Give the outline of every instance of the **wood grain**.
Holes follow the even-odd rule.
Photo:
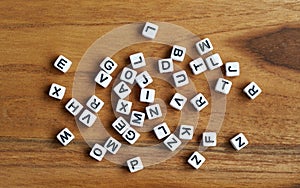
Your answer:
[[[0,120],[0,187],[127,187],[131,186],[138,187],[279,187],[300,187],[300,100],[299,96],[300,82],[299,72],[300,26],[300,3],[296,1],[198,1],[194,0],[182,1],[132,1],[128,2],[118,1],[17,1],[0,1],[1,54],[0,59],[0,103],[1,107]],[[218,146],[207,150],[202,154],[208,159],[199,170],[194,170],[186,164],[187,157],[198,148],[200,135],[204,131],[210,115],[210,106],[203,111],[193,140],[174,157],[160,164],[149,167],[135,174],[130,174],[127,169],[106,160],[96,162],[88,156],[89,147],[81,136],[73,118],[62,107],[72,96],[72,84],[78,63],[86,50],[96,39],[115,28],[125,24],[146,21],[162,21],[177,24],[204,38],[208,36],[213,43],[215,51],[221,54],[223,61],[239,61],[241,65],[241,76],[233,79],[233,88],[227,98],[227,107],[225,120],[218,136]],[[166,55],[170,47],[158,46],[137,45],[126,49],[115,55],[117,62],[121,61],[134,51],[141,49],[151,55]],[[53,62],[60,53],[73,60],[73,65],[67,74],[62,74],[53,68]],[[252,102],[240,91],[251,81],[256,81],[263,90],[263,94]],[[238,132],[244,132],[251,144],[239,152],[234,151],[228,141]],[[52,100],[47,94],[51,82],[56,82],[68,87],[63,101]],[[66,147],[62,147],[54,137],[63,127],[67,127],[75,134],[76,140]],[[204,75],[198,77],[190,75],[198,90],[209,96],[207,84]],[[149,134],[143,134],[137,145],[148,146],[158,142]],[[107,123],[113,119],[109,105],[99,114],[107,117]],[[162,95],[166,88],[173,89],[169,86],[159,82],[153,86]],[[178,112],[173,111],[171,116],[166,120],[172,125],[176,125]],[[179,65],[186,69],[189,58]],[[106,97],[105,101],[109,102],[110,98]],[[173,131],[175,126],[170,126]]]

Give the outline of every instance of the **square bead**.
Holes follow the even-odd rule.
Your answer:
[[[133,69],[136,69],[146,66],[146,63],[144,58],[143,53],[139,52],[141,53],[138,53],[130,55],[130,61]]]
[[[115,93],[116,93],[119,98],[123,99],[127,97],[131,92],[131,90],[127,84],[124,82],[122,81],[118,83],[113,89]]]
[[[260,95],[262,91],[260,87],[254,82],[252,82],[246,86],[243,90],[243,92],[247,94],[247,95],[250,99],[254,99],[259,95]]]
[[[140,135],[136,130],[131,127],[129,127],[122,135],[122,136],[128,143],[133,144],[137,141],[140,136]]]
[[[144,88],[146,87],[153,82],[153,80],[149,73],[146,71],[143,72],[138,75],[137,75],[135,79],[137,83],[140,87],[140,88]]]
[[[137,111],[132,111],[130,121],[130,125],[136,126],[139,127],[143,127],[145,117],[145,113]]]
[[[112,154],[116,154],[121,147],[122,144],[117,140],[112,137],[109,137],[107,141],[105,142],[104,147],[104,148]]]
[[[170,134],[164,141],[164,144],[169,150],[174,151],[180,146],[182,142],[181,142],[179,138],[177,138],[174,134]]]
[[[178,110],[182,110],[187,100],[188,99],[184,96],[178,93],[175,93],[173,97],[170,102],[170,106],[172,106],[174,108]]]
[[[204,132],[202,135],[202,145],[206,147],[215,146],[216,146],[217,142],[217,136],[216,132]]]
[[[121,80],[130,84],[133,84],[137,75],[137,71],[134,70],[126,67],[124,67],[121,74],[120,79]]]
[[[208,104],[208,103],[207,99],[203,96],[204,95],[200,93],[198,94],[190,100],[190,102],[194,107],[197,111],[200,111],[205,108]]]
[[[223,63],[219,54],[217,53],[215,54],[214,54],[210,56],[205,59],[206,63],[207,66],[209,70],[213,70],[222,66],[223,64]]]
[[[153,103],[155,99],[155,91],[154,89],[150,89],[142,88],[140,94],[140,102],[142,102]]]
[[[193,137],[194,131],[194,127],[190,125],[181,125],[180,127],[179,134],[179,138],[183,140],[191,140]]]
[[[155,105],[150,105],[146,107],[146,112],[148,119],[153,120],[151,119],[155,119],[161,117],[162,117],[162,112],[160,107],[159,104],[153,104]]]
[[[100,64],[100,68],[108,74],[109,74],[113,73],[116,68],[117,68],[118,64],[109,57],[106,57]]]
[[[57,134],[57,136],[56,136],[60,143],[64,146],[68,145],[75,137],[72,133],[68,128],[64,128],[62,131]]]
[[[163,123],[162,123],[154,127],[153,130],[157,138],[160,139],[164,138],[169,135],[171,134],[170,130],[167,124],[165,122]]]
[[[99,98],[95,95],[92,95],[87,102],[86,105],[89,109],[96,113],[97,113],[101,110],[104,105],[104,102]]]
[[[158,25],[148,22],[146,22],[143,29],[142,34],[145,37],[150,39],[154,39],[158,31],[158,27],[159,29]]]
[[[226,76],[229,77],[235,77],[240,75],[240,71],[239,62],[227,62],[225,65]]]
[[[248,141],[243,133],[240,133],[234,137],[230,140],[230,142],[234,148],[238,151],[242,149],[248,145]]]
[[[129,170],[131,173],[139,171],[143,169],[144,167],[140,157],[137,157],[127,160],[127,165],[129,169]]]
[[[166,58],[168,59],[162,59],[158,60],[158,68],[160,73],[167,73],[172,72],[174,71],[174,67],[173,62],[171,58]]]
[[[220,77],[217,81],[215,88],[215,92],[216,91],[223,94],[228,94],[230,91],[232,84],[232,82],[228,80],[221,78]]]
[[[123,134],[130,126],[128,122],[122,117],[121,116],[119,117],[112,123],[112,127],[120,134]]]
[[[207,38],[204,39],[196,43],[196,48],[199,54],[202,55],[203,55],[213,50],[213,47],[209,39]]]
[[[71,98],[65,106],[66,110],[70,112],[73,116],[76,116],[83,108],[83,106],[74,98],[72,98],[72,100]]]
[[[101,69],[95,78],[95,82],[97,83],[104,88],[107,88],[111,81],[112,81],[112,77],[104,71],[102,70]]]
[[[174,82],[176,87],[181,87],[186,85],[189,84],[189,81],[186,71],[182,70],[182,71],[177,72],[173,74],[173,76]]]
[[[64,96],[66,89],[65,87],[55,83],[52,83],[52,84],[49,91],[49,96],[53,97],[53,98],[61,100]]]
[[[198,75],[206,71],[207,69],[206,64],[205,66],[204,60],[200,57],[190,62],[189,65],[194,75]]]
[[[171,55],[171,59],[175,60],[176,61],[182,62],[184,60],[186,51],[186,48],[181,46],[175,45],[174,45],[172,49]]]
[[[116,108],[116,112],[127,115],[129,115],[131,111],[132,103],[132,102],[126,100],[120,99],[119,98]]]
[[[93,125],[97,118],[97,116],[93,114],[93,113],[86,109],[82,112],[82,113],[79,118],[80,122],[87,126],[87,127],[91,127]]]
[[[68,59],[62,55],[60,55],[56,60],[54,63],[54,67],[61,71],[61,72],[66,73],[68,71],[72,64],[72,62]]]
[[[89,154],[90,156],[98,161],[101,161],[106,153],[108,151],[101,145],[96,143],[96,145],[95,143]]]
[[[188,163],[196,169],[199,169],[205,161],[205,159],[199,152],[195,151],[190,157],[188,160]]]

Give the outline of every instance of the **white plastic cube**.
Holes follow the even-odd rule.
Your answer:
[[[62,131],[57,134],[57,136],[56,136],[60,143],[64,146],[68,145],[75,137],[72,133],[68,128],[64,128]]]
[[[64,96],[66,89],[65,87],[55,83],[52,83],[52,84],[49,91],[49,96],[53,97],[53,98],[61,100]]]
[[[159,104],[153,104],[155,105],[150,105],[146,107],[146,112],[148,119],[153,120],[151,119],[155,119],[161,117],[162,117],[162,112],[160,107]]]
[[[130,121],[130,125],[141,127],[143,126],[145,117],[145,113],[137,111],[132,111]]]
[[[215,146],[216,146],[217,142],[217,136],[216,132],[204,132],[202,135],[202,145],[206,147]]]
[[[162,73],[166,73],[173,72],[174,70],[174,66],[173,62],[171,58],[166,58],[168,59],[162,59],[158,60],[158,64],[159,72]]]
[[[158,31],[158,27],[159,29],[158,25],[148,22],[146,22],[144,27],[142,33],[143,36],[150,39],[154,39]]]
[[[87,102],[86,105],[89,109],[96,113],[97,113],[101,110],[104,105],[104,102],[99,98],[95,95],[92,95]]]
[[[101,145],[96,143],[96,145],[95,143],[89,154],[91,157],[98,161],[101,161],[106,153],[108,151]]]
[[[198,58],[190,62],[189,65],[194,75],[198,75],[206,71],[207,69],[207,68],[204,61],[201,57]]]
[[[124,67],[121,74],[120,78],[121,80],[126,82],[130,84],[133,84],[137,74],[137,71],[134,70],[126,67]]]
[[[220,77],[217,81],[217,82],[215,86],[215,91],[216,91],[223,94],[228,94],[230,91],[232,84],[232,82],[228,80],[221,78]]]
[[[102,70],[101,69],[95,78],[95,82],[97,83],[104,88],[107,88],[111,81],[112,81],[112,77],[109,74]]]
[[[175,45],[174,45],[172,49],[171,55],[171,59],[175,60],[176,61],[182,62],[184,60],[186,51],[186,48],[181,46]]]
[[[146,63],[144,58],[143,53],[139,52],[141,53],[138,53],[130,55],[130,57],[129,57],[131,62],[132,68],[135,69],[136,69],[146,66]]]
[[[104,148],[112,154],[116,154],[121,147],[122,144],[117,140],[112,137],[109,137],[107,141],[105,142],[104,147]]]
[[[142,102],[153,103],[155,99],[155,91],[154,89],[150,89],[142,88],[140,94],[140,102]]]
[[[79,102],[74,98],[72,98],[72,100],[71,98],[65,106],[65,109],[70,112],[73,116],[76,116],[83,108],[83,107],[80,102]]]
[[[223,64],[222,60],[219,54],[217,53],[215,54],[214,54],[210,56],[205,59],[206,64],[209,70],[213,70],[218,68],[222,66]]]
[[[199,169],[205,161],[204,155],[203,157],[199,152],[195,151],[190,157],[188,160],[188,163],[193,167],[196,169]]]
[[[180,146],[182,142],[181,142],[179,138],[177,138],[174,134],[170,134],[164,141],[164,144],[169,150],[174,151]]]
[[[199,54],[202,55],[203,55],[213,50],[213,47],[209,39],[207,38],[204,39],[196,43],[196,48]]]
[[[189,84],[189,81],[186,71],[182,70],[173,74],[173,79],[176,87],[181,87],[186,85]]]
[[[153,130],[157,138],[160,139],[164,138],[169,135],[171,134],[170,130],[167,124],[165,122],[163,123],[162,123],[154,127]]]
[[[109,74],[113,73],[116,68],[117,68],[118,64],[113,60],[109,57],[106,57],[100,64],[100,68],[104,71]]]
[[[203,96],[204,95],[200,93],[198,94],[190,100],[190,102],[194,107],[197,111],[200,111],[205,108],[208,104],[208,103],[207,99]]]
[[[178,110],[182,110],[187,100],[188,99],[184,96],[178,93],[175,93],[170,102],[170,106],[171,106],[176,109]]]
[[[132,102],[126,100],[120,99],[119,99],[117,103],[116,110],[116,112],[127,115],[129,115],[131,111],[132,103]]]
[[[234,137],[230,140],[230,142],[234,148],[238,151],[242,149],[247,146],[249,142],[248,141],[243,133],[240,133]]]
[[[138,75],[137,75],[135,79],[137,83],[140,87],[140,88],[144,88],[146,87],[153,82],[153,80],[149,73],[146,71],[143,72]]]
[[[183,140],[191,140],[193,137],[194,131],[194,127],[190,125],[181,125],[180,127],[179,134],[179,138]]]
[[[122,81],[118,83],[113,89],[115,93],[116,93],[119,98],[123,99],[127,97],[131,92],[131,90],[127,84],[123,81]]]
[[[119,117],[112,123],[112,127],[120,134],[123,134],[130,126],[128,122],[122,117],[121,116]]]
[[[82,113],[79,118],[80,122],[87,126],[87,127],[91,127],[93,125],[97,118],[97,116],[93,114],[93,113],[86,109],[82,112]]]
[[[260,95],[262,91],[260,87],[254,82],[252,82],[246,86],[243,90],[243,92],[247,94],[247,95],[250,99],[254,99],[259,95]]]
[[[127,165],[129,169],[129,170],[131,173],[139,171],[143,169],[144,167],[140,157],[137,157],[127,160]]]
[[[72,62],[68,59],[62,55],[60,55],[56,60],[54,63],[54,67],[61,71],[61,72],[66,73],[68,71],[72,64]]]
[[[240,71],[239,62],[227,62],[225,65],[226,76],[229,77],[235,77],[240,75]]]
[[[122,136],[128,143],[133,144],[137,141],[140,136],[140,135],[136,130],[131,127],[129,127],[122,135]]]

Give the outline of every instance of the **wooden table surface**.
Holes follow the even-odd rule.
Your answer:
[[[1,30],[0,57],[0,103],[1,107],[0,120],[0,187],[137,187],[257,187],[300,187],[300,75],[300,2],[296,0],[282,1],[273,0],[259,1],[169,1],[165,2],[155,1],[137,1],[133,2],[113,1],[17,1],[0,1],[0,26]],[[198,149],[200,135],[204,131],[209,119],[211,107],[209,106],[201,112],[194,138],[185,147],[169,160],[148,167],[136,173],[129,173],[128,169],[105,159],[99,163],[88,156],[90,148],[81,135],[73,117],[63,107],[72,96],[73,79],[80,60],[85,52],[94,41],[105,34],[120,26],[144,21],[156,21],[172,23],[183,27],[201,38],[209,37],[214,46],[214,51],[220,54],[224,62],[239,61],[241,68],[241,76],[229,79],[233,82],[233,87],[227,98],[227,105],[225,118],[219,134],[217,147],[209,148],[202,153],[208,159],[199,170],[195,170],[186,163],[187,158]],[[146,56],[156,56],[167,57],[170,46],[141,44],[125,48],[113,57],[120,63],[118,71],[128,63],[127,57],[134,52],[142,50]],[[204,93],[210,101],[210,94],[204,76],[193,76],[187,65],[190,60],[188,56],[183,63],[176,63],[186,69],[197,90]],[[228,140],[239,132],[243,132],[249,140],[249,145],[237,153],[231,146]],[[61,53],[73,61],[73,65],[67,73],[63,74],[53,67],[53,62]],[[262,88],[263,93],[253,101],[246,97],[241,91],[250,81],[254,81]],[[62,102],[48,96],[49,85],[54,82],[66,86],[67,90]],[[67,126],[75,135],[76,139],[64,148],[56,139],[56,134]],[[102,118],[107,116],[107,122],[113,119],[109,93],[100,97],[107,102],[106,106],[99,114]],[[143,133],[137,144],[146,147],[158,142],[151,133]],[[173,91],[171,85],[158,82],[150,86],[158,91],[157,96],[169,91]],[[171,116],[167,117],[171,130],[175,130],[179,113],[169,108]],[[121,142],[126,143],[106,124],[106,129]],[[100,93],[101,88],[97,86],[96,93]]]

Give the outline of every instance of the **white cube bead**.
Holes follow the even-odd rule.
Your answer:
[[[64,73],[66,73],[69,69],[71,67],[72,63],[71,61],[62,55],[60,55],[56,60],[54,63],[54,67],[63,72]]]
[[[127,115],[129,115],[131,111],[132,103],[132,102],[126,100],[120,99],[119,99],[117,103],[116,110],[116,112]]]
[[[129,127],[122,135],[122,136],[128,143],[133,144],[137,141],[140,136],[140,135],[136,130],[131,127]]]
[[[204,60],[200,57],[190,62],[189,65],[194,75],[198,75],[206,71],[207,69],[206,64],[205,66]]]
[[[193,137],[194,131],[194,127],[190,125],[181,125],[180,127],[179,134],[179,138],[183,140],[191,140]]]
[[[216,146],[217,142],[217,136],[216,132],[204,132],[202,135],[202,145],[206,147],[215,146]]]
[[[97,113],[101,110],[104,105],[104,102],[99,98],[95,95],[92,95],[87,102],[86,105],[89,109],[96,113]]]
[[[121,147],[122,144],[117,140],[112,137],[109,137],[107,141],[105,142],[104,147],[104,148],[112,154],[116,154]]]
[[[132,68],[135,69],[136,69],[146,66],[146,63],[144,58],[143,53],[139,52],[141,53],[138,53],[130,55],[130,57],[129,57],[131,62]]]
[[[143,169],[144,167],[140,157],[137,157],[127,160],[127,165],[129,169],[129,170],[131,173],[139,171]]]
[[[101,69],[95,78],[95,82],[97,83],[104,88],[107,88],[110,83],[111,83],[112,79],[112,77],[104,71],[102,70]]]
[[[61,100],[64,96],[66,89],[65,87],[55,83],[52,83],[52,84],[49,91],[49,96],[50,96],[57,99]]]
[[[128,122],[122,117],[121,116],[119,117],[112,123],[112,127],[120,134],[123,134],[130,126]]]
[[[159,72],[162,73],[167,73],[172,72],[174,71],[174,67],[173,62],[171,58],[166,58],[168,59],[162,59],[158,60],[158,64]]]
[[[195,151],[190,157],[188,160],[188,163],[196,169],[199,169],[201,165],[205,162],[205,159],[199,152]]]
[[[173,79],[176,87],[181,87],[186,85],[189,84],[189,81],[186,71],[182,70],[182,71],[177,72],[173,74]]]
[[[178,110],[182,110],[187,100],[188,99],[184,96],[178,93],[175,93],[170,102],[170,106],[171,106],[176,109]]]
[[[186,48],[181,46],[175,45],[174,45],[172,49],[171,55],[171,59],[175,60],[176,61],[182,62],[184,60],[186,51]]]
[[[153,120],[151,119],[155,119],[161,117],[162,117],[162,112],[160,107],[159,104],[153,104],[155,105],[150,105],[146,107],[146,112],[148,119]]]
[[[208,105],[208,101],[207,100],[203,95],[203,94],[200,93],[198,94],[190,100],[190,102],[194,107],[197,111],[200,111]]]
[[[158,31],[158,27],[159,29],[158,25],[148,22],[146,22],[143,29],[142,34],[145,37],[150,39],[154,39]]]
[[[104,71],[109,74],[113,73],[116,68],[117,68],[118,64],[113,60],[109,57],[106,57],[100,64],[100,68]]]
[[[140,94],[140,102],[142,102],[153,103],[155,99],[155,91],[154,89],[150,89],[142,88]]]
[[[121,80],[126,82],[130,84],[133,84],[135,79],[137,75],[137,71],[134,70],[126,67],[124,67],[121,74],[120,79]]]
[[[98,161],[101,161],[106,153],[108,151],[101,145],[96,143],[96,145],[95,143],[89,154],[90,156]]]
[[[247,94],[247,95],[250,99],[254,99],[259,95],[260,95],[262,91],[260,87],[254,82],[252,82],[246,86],[243,90],[243,92]]]
[[[230,142],[234,148],[238,151],[247,146],[248,145],[248,141],[244,135],[243,133],[240,133],[234,137],[230,140]]]
[[[131,90],[127,84],[123,81],[122,81],[118,83],[113,89],[115,93],[116,93],[119,98],[123,99],[127,97],[131,92]]]
[[[170,130],[167,124],[165,123],[166,122],[162,123],[158,125],[153,128],[155,134],[158,139],[160,139],[164,138],[169,135],[171,134]]]
[[[170,134],[164,141],[165,146],[170,150],[173,151],[175,151],[181,144],[182,143],[179,138],[177,138],[174,134]]]
[[[137,75],[135,79],[137,83],[141,88],[145,88],[146,87],[153,82],[153,80],[149,73],[146,71],[143,72],[138,75]]]
[[[65,146],[69,144],[75,137],[72,133],[68,128],[64,128],[62,131],[57,134],[57,136],[56,136],[60,143]]]
[[[132,111],[130,121],[130,125],[141,127],[143,126],[145,117],[145,113],[137,111]]]
[[[230,91],[232,84],[232,82],[228,80],[221,78],[220,77],[217,81],[217,82],[215,86],[215,91],[216,91],[223,94],[228,94]]]
[[[93,113],[86,109],[82,112],[82,113],[79,118],[80,122],[81,122],[88,127],[91,127],[93,125],[97,118],[97,116],[93,114]]]
[[[80,103],[74,98],[72,98],[72,100],[71,98],[65,106],[66,109],[74,116],[75,116],[83,109],[83,105],[80,104],[82,103]]]
[[[196,48],[199,54],[202,55],[203,55],[213,50],[213,47],[209,39],[207,38],[204,39],[196,43]]]
[[[229,77],[235,77],[240,75],[240,71],[239,62],[227,62],[225,65],[226,76]]]
[[[206,64],[209,70],[213,70],[222,66],[223,64],[220,56],[217,52],[216,54],[214,54],[210,56],[205,59]]]

